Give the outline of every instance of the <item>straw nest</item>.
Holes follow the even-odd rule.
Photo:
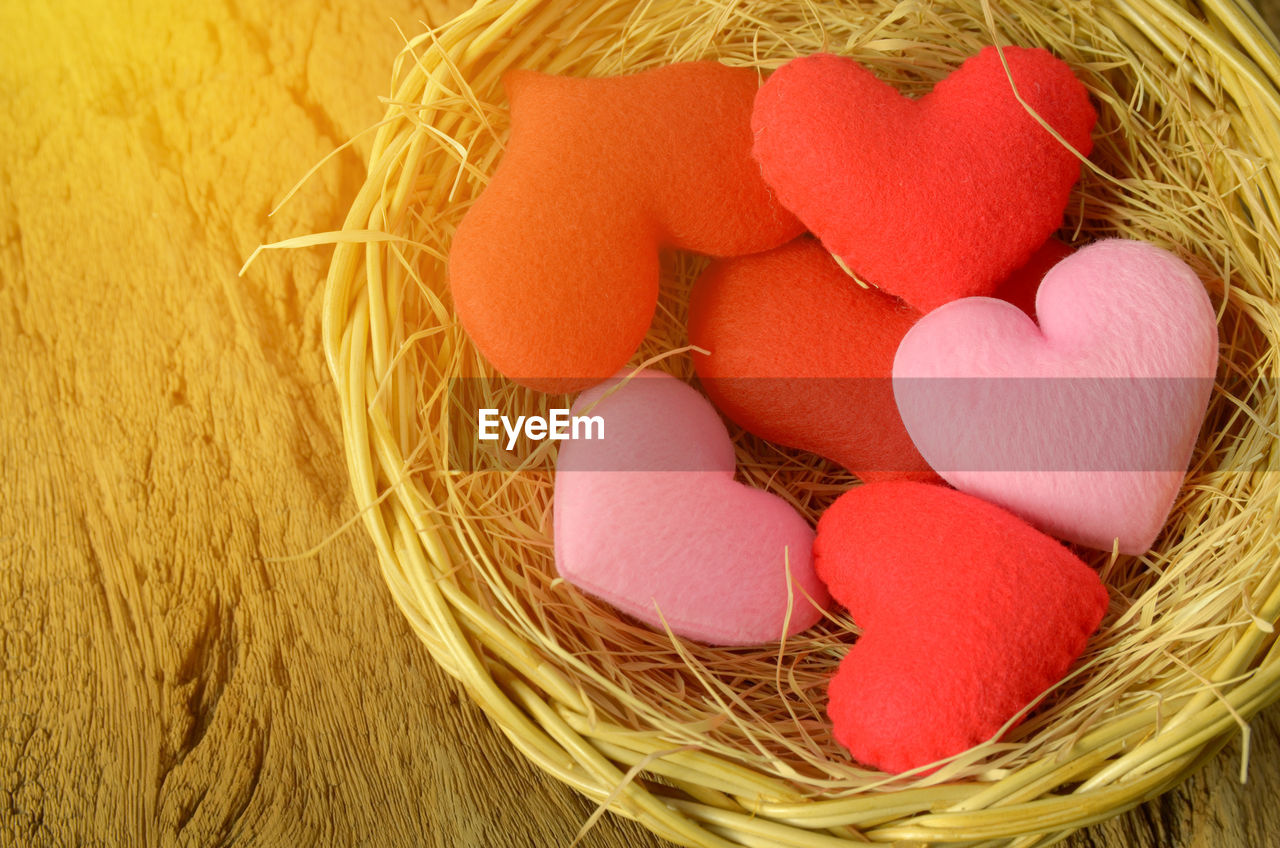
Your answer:
[[[1271,160],[1280,150],[1280,52],[1250,10],[1217,0],[1191,10],[1175,0],[864,2],[494,0],[410,41],[398,58],[364,184],[341,232],[309,240],[337,242],[327,283],[324,341],[341,402],[351,480],[390,590],[423,641],[523,752],[551,774],[674,842],[704,846],[755,845],[840,846],[869,839],[1043,845],[1168,789],[1231,738],[1246,735],[1248,718],[1280,695],[1280,648],[1273,635],[1280,604],[1277,350],[1280,346],[1280,186]],[[1112,235],[1145,239],[1175,250],[1203,275],[1219,314],[1222,362],[1208,418],[1176,509],[1154,551],[1140,558],[1092,555],[1111,591],[1110,611],[1080,665],[1007,739],[969,750],[930,774],[891,777],[857,766],[833,740],[823,711],[826,682],[855,633],[840,616],[782,645],[753,650],[706,648],[632,625],[555,577],[551,543],[552,442],[513,457],[472,437],[479,407],[526,413],[568,403],[520,389],[492,373],[453,318],[446,280],[446,257],[456,225],[497,164],[509,126],[499,77],[513,66],[583,76],[620,74],[684,60],[711,58],[768,72],[794,56],[824,50],[851,56],[915,95],[990,43],[1046,46],[1073,66],[1101,109],[1095,151],[1070,204],[1062,237],[1074,242]],[[812,519],[855,480],[823,461],[734,432],[741,478],[787,499]],[[686,292],[702,260],[667,256],[659,312],[638,358],[691,380],[684,325]]]

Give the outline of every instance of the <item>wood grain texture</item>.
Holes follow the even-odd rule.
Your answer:
[[[297,560],[352,515],[336,407],[317,337],[326,250],[271,254],[240,278],[239,265],[257,243],[337,226],[362,177],[363,141],[333,161],[274,219],[266,213],[309,165],[380,116],[390,58],[402,43],[391,21],[414,33],[427,10],[411,1],[302,0],[278,4],[60,1],[0,5],[0,357],[0,656],[0,846],[232,845],[509,846],[567,845],[595,806],[530,767],[418,645],[384,588],[370,543],[357,528]],[[1255,722],[1250,781],[1238,784],[1239,752],[1230,746],[1182,789],[1070,840],[1076,846],[1251,846],[1280,843],[1280,714],[1274,707]],[[629,822],[609,815],[581,843],[592,848],[665,845]]]

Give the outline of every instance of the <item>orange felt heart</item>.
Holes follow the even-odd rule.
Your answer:
[[[994,47],[982,50],[916,102],[909,99],[850,59],[823,53],[795,59],[780,68],[762,86],[753,108],[754,154],[781,201],[859,276],[926,312],[959,297],[989,294],[1060,226],[1069,194],[1080,173],[1080,155],[1088,156],[1096,116],[1085,89],[1067,65],[1044,50],[1004,47],[1002,56]],[[1064,145],[1019,102],[1019,97],[1068,144]]]
[[[859,761],[894,773],[916,768],[959,753],[996,736],[1004,725],[1062,678],[1082,652],[1108,606],[1108,595],[1097,575],[1063,545],[1001,508],[943,486],[906,481],[867,484],[845,493],[821,516],[813,549],[818,575],[864,631],[842,662],[830,686],[828,710],[836,737]]]
[[[767,249],[794,238],[803,228],[772,196],[751,156],[750,114],[759,79],[755,71],[704,61],[674,64],[628,76],[590,79],[559,77],[521,70],[503,77],[511,99],[511,137],[496,173],[460,224],[451,245],[449,274],[456,314],[476,346],[499,372],[522,384],[543,391],[572,392],[603,381],[627,363],[650,327],[659,292],[659,248],[670,247],[723,257]]]

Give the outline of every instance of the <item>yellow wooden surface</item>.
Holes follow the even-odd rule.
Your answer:
[[[526,765],[413,638],[380,580],[371,545],[357,527],[308,558],[281,560],[318,544],[352,514],[335,404],[318,341],[324,249],[269,255],[241,279],[236,272],[256,243],[336,226],[362,177],[363,143],[336,158],[273,220],[266,213],[310,164],[379,117],[400,27],[413,34],[430,11],[407,0],[294,0],[288,3],[0,2],[0,319],[0,846],[265,845],[566,846],[594,807]],[[1274,708],[1255,722],[1251,781],[1238,785],[1239,750],[1233,744],[1181,791],[1073,839],[1076,846],[1247,846],[1280,844],[1280,723]],[[581,844],[601,848],[661,844],[629,823],[607,816]]]

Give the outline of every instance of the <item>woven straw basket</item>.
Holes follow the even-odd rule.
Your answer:
[[[437,661],[459,680],[519,749],[550,774],[675,843],[702,846],[841,846],[870,841],[1044,845],[1168,790],[1232,738],[1245,737],[1249,718],[1280,695],[1280,647],[1273,634],[1280,607],[1279,456],[1280,228],[1280,50],[1249,8],[1218,0],[1196,4],[1169,0],[862,2],[494,0],[411,42],[394,64],[392,90],[362,188],[337,240],[327,285],[324,340],[341,401],[350,478],[393,597]],[[1218,312],[1223,357],[1206,424],[1170,523],[1152,552],[1139,558],[1084,553],[1110,586],[1111,609],[1081,662],[1008,736],[967,751],[928,773],[887,776],[854,763],[832,738],[823,712],[826,682],[853,637],[852,623],[838,615],[785,644],[752,649],[709,649],[634,625],[555,578],[551,542],[552,442],[511,454],[476,442],[473,421],[481,406],[522,414],[568,403],[517,388],[492,373],[452,317],[445,264],[454,228],[497,164],[509,126],[500,75],[515,66],[586,77],[621,73],[704,57],[768,72],[794,56],[824,49],[854,57],[914,96],[989,43],[1046,46],[1073,66],[1100,108],[1095,150],[1068,209],[1062,237],[1079,242],[1110,235],[1146,239],[1178,252],[1202,274]],[[855,481],[827,463],[734,432],[741,479],[782,495],[811,518]],[[683,306],[702,259],[674,254],[664,259],[663,299],[638,358],[690,380]]]

